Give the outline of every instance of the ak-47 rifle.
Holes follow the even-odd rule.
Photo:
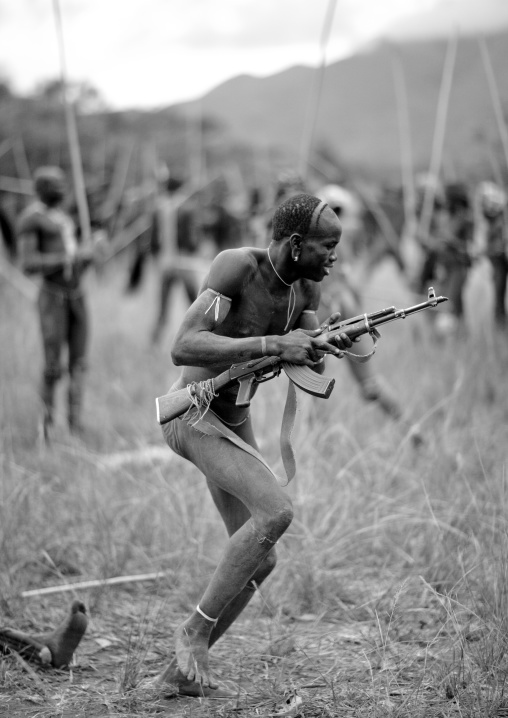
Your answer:
[[[206,393],[218,394],[222,390],[239,383],[239,389],[236,401],[236,406],[247,406],[251,398],[254,384],[260,383],[278,376],[282,369],[297,386],[308,393],[321,398],[328,398],[333,390],[335,379],[318,374],[305,365],[297,365],[283,361],[277,356],[268,356],[233,365],[227,370],[212,379],[190,385],[183,389],[168,393],[156,399],[157,421],[162,425],[182,415]],[[324,328],[322,333],[313,338],[321,339],[325,342],[332,342],[337,335],[345,334],[352,340],[365,334],[378,335],[376,327],[436,306],[440,303],[447,301],[447,297],[435,295],[434,289],[429,287],[428,300],[405,309],[397,309],[393,306],[373,313],[360,315],[335,323]]]

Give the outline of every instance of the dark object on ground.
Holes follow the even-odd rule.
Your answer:
[[[46,666],[50,665],[55,668],[64,668],[71,663],[73,655],[87,628],[88,620],[84,604],[76,599],[72,604],[69,612],[60,625],[52,631],[41,634],[29,634],[7,627],[0,627],[0,652],[7,653],[14,651],[27,660],[32,660]]]

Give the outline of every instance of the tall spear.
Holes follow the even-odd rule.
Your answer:
[[[74,189],[77,205],[83,244],[91,244],[91,235],[90,218],[86,195],[81,156],[75,114],[68,97],[67,88],[67,77],[63,28],[59,0],[53,0],[54,15],[59,48],[62,90],[66,121],[66,125],[70,154]]]
[[[391,57],[394,86],[396,101],[399,135],[401,174],[405,215],[405,235],[415,227],[415,207],[416,209],[412,151],[407,91],[403,68],[399,53],[394,49],[392,49]]]
[[[300,176],[305,180],[312,147],[319,107],[322,87],[326,65],[326,53],[336,7],[336,0],[329,0],[328,8],[326,13],[320,41],[321,60],[319,66],[313,74],[313,81],[306,116],[301,146],[299,172]]]
[[[450,38],[445,59],[437,109],[435,127],[429,172],[432,177],[438,178],[441,168],[443,148],[449,102],[458,43],[458,33]],[[429,234],[436,189],[433,185],[427,185],[424,195],[419,227],[420,236],[426,238]]]
[[[506,162],[506,167],[508,170],[508,133],[504,117],[499,93],[486,41],[484,37],[480,37],[478,41],[489,88],[494,111],[500,137]]]

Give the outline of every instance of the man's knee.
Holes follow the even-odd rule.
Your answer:
[[[293,509],[290,500],[286,497],[284,503],[263,516],[264,517],[254,517],[253,520],[254,527],[259,537],[260,544],[265,541],[268,543],[275,544],[278,538],[284,533],[291,523],[293,516]]]

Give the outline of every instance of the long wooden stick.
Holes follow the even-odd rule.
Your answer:
[[[33,195],[33,184],[30,180],[19,179],[11,177],[0,176],[0,190],[15,193],[27,195]]]
[[[436,119],[429,173],[433,177],[438,178],[440,174],[447,117],[449,100],[451,89],[458,43],[458,34],[450,38],[445,59],[436,115]],[[425,189],[419,227],[419,235],[425,238],[429,235],[435,197],[436,189],[432,184],[428,184]]]
[[[11,150],[11,139],[7,138],[0,143],[0,157],[7,153],[10,148]]]
[[[128,175],[134,151],[134,141],[130,141],[127,145],[120,147],[118,153],[115,164],[112,181],[109,187],[107,195],[100,212],[102,220],[107,223],[111,234],[115,233],[117,229],[121,230],[123,228],[118,226],[118,222],[121,212],[121,203],[124,195]]]
[[[18,178],[30,181],[31,179],[31,173],[23,140],[21,136],[18,136],[14,142],[13,147],[13,152]]]
[[[156,580],[165,576],[165,572],[113,577],[105,579],[93,580],[36,589],[29,590],[21,592],[21,597],[25,598],[78,590],[83,590],[92,588],[130,583]]]
[[[494,111],[500,137],[502,145],[507,169],[508,169],[508,132],[504,116],[498,88],[490,56],[485,38],[481,37],[478,41],[489,88]]]
[[[405,218],[405,234],[409,228],[413,229],[415,225],[416,213],[413,161],[408,101],[406,84],[400,56],[396,50],[392,50],[391,56],[393,77],[398,119],[400,152],[401,174],[404,202]]]
[[[90,218],[86,195],[81,156],[75,114],[67,96],[67,77],[63,28],[59,0],[53,0],[54,13],[60,56],[61,80],[68,138],[75,196],[77,204],[80,223],[82,240],[84,244],[91,244],[91,233]]]
[[[299,174],[304,181],[306,177],[312,147],[319,108],[322,88],[326,64],[326,55],[329,38],[333,23],[336,5],[336,0],[330,0],[328,5],[321,36],[320,45],[321,57],[320,64],[313,75],[313,80],[310,97],[308,103],[300,154]]]

